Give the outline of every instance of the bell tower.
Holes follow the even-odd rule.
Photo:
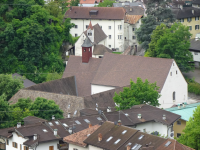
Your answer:
[[[87,35],[91,41],[92,42],[94,42],[94,29],[92,25],[91,20],[90,23],[87,29]]]
[[[83,44],[82,45],[82,63],[88,63],[90,58],[91,56],[92,58],[92,46],[93,46],[91,42],[88,38],[87,36]]]

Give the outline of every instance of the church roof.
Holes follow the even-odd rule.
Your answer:
[[[83,45],[82,43],[82,47],[92,47],[93,46],[91,42],[87,36],[86,39],[85,38]]]
[[[87,29],[88,30],[89,29],[93,30],[93,27],[90,20],[90,23]]]

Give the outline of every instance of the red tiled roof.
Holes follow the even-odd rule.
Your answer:
[[[63,138],[63,141],[69,143],[77,145],[83,147],[85,147],[87,144],[83,142],[86,138],[87,140],[88,135],[92,134],[93,132],[97,130],[100,126],[101,125],[97,125],[93,126],[84,130],[78,132]]]
[[[95,4],[95,1],[97,1],[98,4],[99,2],[99,0],[84,0],[80,0],[80,4]]]
[[[128,13],[125,17],[124,22],[126,22],[130,24],[135,24],[138,20],[139,22],[139,19],[144,15],[128,15]]]

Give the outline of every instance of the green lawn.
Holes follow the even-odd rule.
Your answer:
[[[122,54],[122,52],[113,52],[111,53],[118,54]]]

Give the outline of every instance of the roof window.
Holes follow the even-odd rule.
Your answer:
[[[69,103],[68,108],[70,108],[70,104]]]
[[[129,142],[125,147],[128,147],[126,146],[133,144]]]
[[[125,116],[129,116],[129,114],[125,113]]]
[[[117,142],[116,140],[114,144],[118,144],[120,140],[121,142],[121,139],[120,139],[117,140]]]
[[[53,126],[52,122],[48,122],[50,126]]]
[[[87,119],[85,119],[83,120],[87,123],[89,123],[91,122]]]
[[[168,147],[171,143],[171,141],[168,141],[165,145],[165,147]]]
[[[92,16],[96,16],[98,14],[98,10],[90,10],[89,15]]]
[[[126,130],[125,130],[121,133],[124,134],[128,131]]]
[[[81,124],[78,120],[74,121],[78,124]]]
[[[110,136],[112,137],[110,137],[105,141],[108,142],[114,137]]]
[[[45,132],[49,132],[45,129],[42,129],[44,133]]]
[[[132,148],[131,150],[137,150],[143,145],[137,144],[135,144]]]
[[[144,136],[145,135],[142,135],[137,139],[141,140]]]
[[[56,121],[54,122],[58,125],[60,125],[58,121]]]
[[[66,127],[67,127],[69,126],[65,123],[62,124]]]
[[[98,121],[103,120],[99,117],[97,117],[97,120],[100,120]]]

